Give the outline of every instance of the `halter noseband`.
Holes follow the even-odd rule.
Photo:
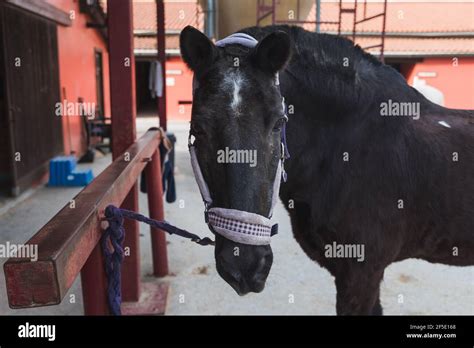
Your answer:
[[[286,174],[284,170],[284,160],[289,158],[286,143],[286,121],[281,129],[281,154],[273,184],[272,200],[270,212],[268,217],[261,215],[241,210],[222,208],[212,206],[213,201],[207,184],[203,176],[196,154],[196,148],[191,138],[193,134],[189,133],[188,143],[191,159],[192,168],[203,200],[205,205],[205,220],[212,232],[220,235],[230,240],[244,244],[253,245],[268,245],[272,236],[278,232],[278,224],[272,224],[271,219],[278,197],[281,179],[286,180]],[[236,33],[216,42],[216,47],[223,47],[229,45],[238,44],[250,48],[254,47],[259,43],[256,39],[244,33]],[[286,109],[284,98],[282,98],[282,106],[287,122]],[[193,94],[198,85],[197,81],[194,77],[193,82]],[[278,86],[279,84],[278,72],[275,79]]]

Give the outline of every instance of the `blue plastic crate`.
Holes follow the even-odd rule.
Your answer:
[[[48,185],[51,186],[84,186],[90,183],[94,179],[93,174],[91,169],[83,170],[75,170],[77,163],[75,156],[57,156],[51,160],[49,165],[50,173]]]

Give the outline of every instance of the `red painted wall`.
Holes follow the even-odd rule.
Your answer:
[[[445,107],[460,109],[474,109],[474,57],[458,57],[457,64],[453,58],[425,58],[423,62],[417,63],[412,68],[405,72],[409,84],[413,85],[414,76],[418,76],[420,72],[436,72],[436,77],[419,77],[425,80],[430,85],[441,91],[444,95]]]
[[[167,119],[173,121],[190,121],[191,117],[191,112],[192,104],[180,104],[180,101],[192,102],[192,84],[193,74],[180,57],[171,57],[167,59],[166,68],[167,92]]]
[[[81,13],[79,9],[79,1],[63,0],[48,0],[48,2],[62,10],[75,16],[72,20],[72,26],[68,27],[58,25],[58,48],[61,100],[65,99],[69,102],[76,102],[80,96],[86,102],[97,102],[96,95],[95,61],[94,48],[102,50],[103,63],[104,115],[110,115],[109,74],[107,44],[97,29],[87,28],[86,24],[89,19],[86,15]],[[82,125],[82,121],[79,116],[68,116],[63,118],[64,151],[67,155],[74,150],[78,156],[86,150],[86,142]]]

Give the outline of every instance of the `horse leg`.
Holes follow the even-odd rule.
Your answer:
[[[378,316],[384,315],[383,314],[383,309],[380,300],[380,291],[378,291],[377,298],[377,299],[373,308],[372,307],[372,311],[371,315]]]
[[[343,272],[336,276],[336,287],[337,291],[336,304],[336,309],[337,315],[382,315],[382,309],[379,297],[380,292],[379,289],[383,275],[383,271],[369,272],[363,269],[350,273]]]

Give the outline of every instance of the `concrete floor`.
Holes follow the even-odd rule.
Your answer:
[[[292,236],[288,216],[280,203],[275,210],[275,218],[280,224],[280,234],[272,239],[274,263],[264,291],[259,294],[250,294],[240,298],[218,275],[215,268],[212,246],[203,247],[174,236],[168,236],[168,250],[171,275],[161,280],[157,280],[149,276],[152,271],[149,228],[141,225],[142,274],[145,281],[167,281],[171,285],[167,310],[167,315],[208,314],[308,314],[335,315],[335,292],[334,279],[328,272],[306,257]],[[385,314],[399,315],[404,314],[422,315],[433,314],[474,314],[474,267],[454,267],[430,264],[419,260],[408,260],[390,266],[386,271],[381,287],[381,296]],[[31,193],[19,203],[11,207],[0,216],[0,243],[10,242],[19,243],[26,241],[81,189],[74,188],[56,189],[43,187]],[[177,202],[164,206],[167,220],[201,236],[212,236],[203,221],[203,205],[190,167],[187,149],[188,123],[173,123],[168,127],[177,135],[176,164]],[[82,314],[82,298],[79,279],[75,282],[62,304],[56,306],[26,310],[11,310],[7,303],[3,270],[0,274],[0,314]],[[156,118],[139,119],[137,126],[139,133],[156,124]],[[99,159],[92,165],[96,176],[110,161],[110,156]],[[147,208],[146,196],[140,193],[140,211],[146,214]],[[403,295],[403,303],[398,303],[399,295]],[[73,294],[76,303],[70,302]],[[1,265],[6,260],[0,260]]]

